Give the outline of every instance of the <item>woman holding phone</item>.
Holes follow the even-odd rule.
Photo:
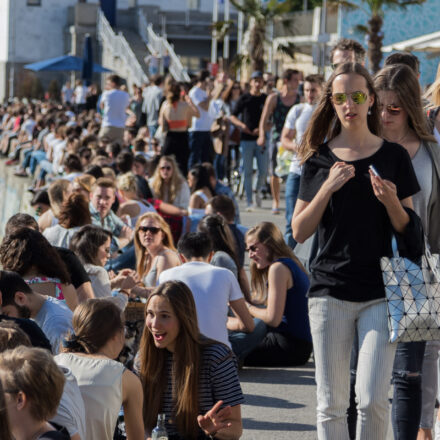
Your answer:
[[[319,253],[311,265],[311,284],[309,292],[309,315],[316,365],[318,439],[349,439],[346,416],[349,398],[350,354],[356,332],[358,336],[359,355],[356,387],[358,418],[357,439],[385,439],[387,434],[388,410],[388,390],[396,346],[388,342],[387,314],[380,262],[382,256],[392,254],[391,241],[393,233],[405,238],[413,226],[412,195],[420,190],[408,153],[399,145],[382,139],[377,98],[372,79],[364,67],[356,63],[345,63],[338,66],[328,81],[300,145],[299,155],[304,165],[299,194],[292,221],[293,237],[299,242],[303,242],[318,230]],[[381,177],[376,176],[368,168],[373,164]]]

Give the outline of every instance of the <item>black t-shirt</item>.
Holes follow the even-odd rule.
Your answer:
[[[245,93],[239,98],[237,102],[234,110],[233,115],[237,117],[241,114],[242,116],[241,120],[251,131],[258,127],[265,101],[267,96],[266,94],[262,94],[258,96],[251,95],[250,93]],[[241,132],[241,140],[257,140],[258,136],[251,135]]]
[[[392,254],[391,246],[392,226],[384,206],[375,196],[371,185],[368,168],[370,164],[374,165],[381,177],[396,184],[398,197],[401,200],[413,195],[420,190],[409,155],[403,147],[397,144],[384,141],[382,147],[370,157],[350,162],[355,168],[355,177],[350,180],[338,191],[333,194],[325,210],[318,228],[319,253],[311,265],[311,284],[309,292],[310,297],[329,295],[338,299],[359,302],[381,298],[385,296],[380,265],[380,257]],[[312,156],[305,164],[302,173],[298,198],[308,203],[312,200],[328,176],[330,168],[339,160],[331,151],[326,143],[319,148],[319,153]]]
[[[71,280],[72,284],[76,289],[84,283],[90,281],[90,279],[82,264],[76,255],[70,250],[66,248],[59,247],[55,247],[59,255],[65,264],[69,273]]]
[[[29,319],[15,318],[0,314],[0,321],[11,321],[17,324],[21,330],[25,332],[29,338],[31,343],[33,347],[37,347],[46,349],[52,352],[51,344],[39,326],[33,321]]]
[[[135,175],[137,190],[138,194],[140,195],[142,199],[146,200],[154,197],[150,189],[149,185],[147,181],[144,177],[137,175]]]

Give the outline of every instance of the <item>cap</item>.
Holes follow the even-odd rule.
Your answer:
[[[260,71],[254,71],[251,76],[251,79],[260,78],[264,77],[263,76],[262,72]]]

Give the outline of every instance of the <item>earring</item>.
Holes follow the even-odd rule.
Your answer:
[[[371,115],[371,107],[369,107],[369,109],[367,113],[369,115]]]

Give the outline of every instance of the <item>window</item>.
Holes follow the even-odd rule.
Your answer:
[[[27,6],[41,6],[41,0],[27,0]]]

